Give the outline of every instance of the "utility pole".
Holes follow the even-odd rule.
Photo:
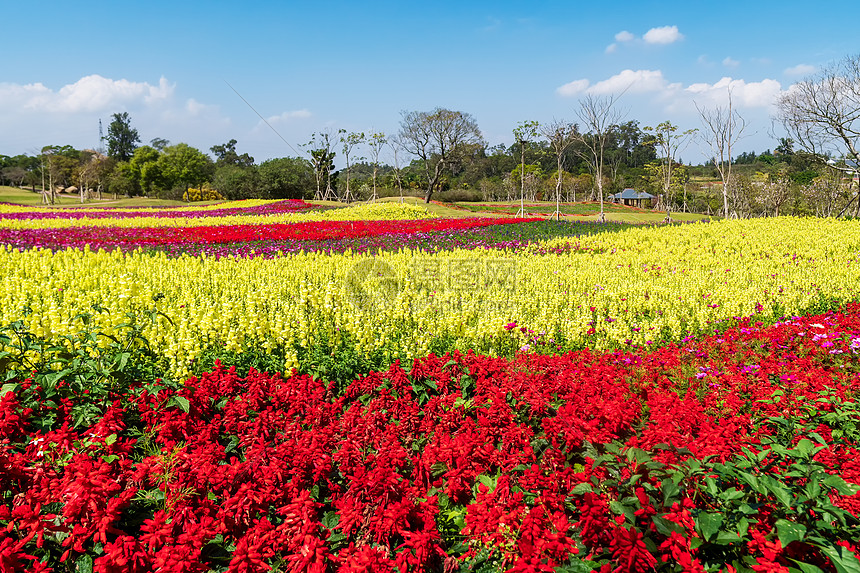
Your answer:
[[[99,143],[98,152],[103,155],[104,155],[104,137],[102,121],[103,120],[99,119]]]

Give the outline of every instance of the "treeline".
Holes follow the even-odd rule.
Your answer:
[[[603,163],[598,170],[590,159],[596,135],[580,133],[577,125],[565,124],[566,144],[559,148],[556,131],[539,129],[537,124],[522,123],[513,145],[487,146],[470,115],[438,109],[424,114],[405,114],[399,134],[330,132],[317,133],[304,147],[307,157],[284,157],[256,163],[253,157],[238,151],[236,139],[211,147],[208,154],[184,143],[174,144],[160,138],[142,146],[127,114],[114,114],[106,140],[106,153],[63,146],[47,146],[37,155],[0,156],[0,184],[44,190],[45,202],[52,202],[56,191],[78,192],[83,197],[142,196],[181,200],[314,198],[343,201],[362,200],[376,196],[413,195],[445,201],[530,201],[559,199],[564,202],[596,200],[629,187],[656,195],[655,207],[706,213],[719,213],[722,203],[722,184],[714,162],[694,166],[661,152],[661,132],[631,120],[607,127],[602,142]],[[810,154],[795,152],[790,139],[782,139],[774,152],[744,152],[733,158],[734,173],[727,189],[736,216],[779,214],[835,215],[844,209],[851,197],[850,179],[839,169]],[[453,137],[450,133],[433,133],[433,120],[439,114],[452,114],[442,119],[463,121],[461,137],[443,152],[431,146],[433,137]],[[334,170],[334,158],[339,157],[342,169]],[[599,186],[594,174],[602,173]]]

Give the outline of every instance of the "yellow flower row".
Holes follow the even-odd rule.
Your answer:
[[[224,201],[208,205],[182,205],[168,208],[173,211],[205,211],[235,208],[248,208],[261,206],[279,202],[280,200],[247,199],[243,200]],[[0,204],[0,214],[9,213],[55,213],[61,210],[54,207],[47,207],[11,204]],[[104,207],[75,207],[62,210],[93,213],[105,213]],[[109,212],[120,214],[128,212],[139,212],[146,208],[136,207],[123,207],[119,208],[111,208]]]
[[[65,252],[0,250],[0,325],[19,319],[38,335],[55,337],[80,330],[73,317],[96,304],[110,309],[92,320],[107,333],[126,320],[126,312],[157,307],[174,321],[147,326],[145,334],[155,349],[170,359],[175,376],[186,375],[191,361],[212,345],[239,351],[245,343],[258,343],[269,349],[279,344],[295,351],[326,338],[333,342],[349,339],[362,352],[383,351],[392,358],[424,356],[436,341],[450,347],[487,352],[551,339],[585,343],[598,348],[627,343],[645,344],[668,334],[677,337],[706,330],[712,321],[758,313],[797,313],[823,296],[846,300],[856,298],[860,281],[860,222],[779,218],[632,230],[581,238],[578,250],[560,249],[566,241],[556,240],[519,251],[461,250],[431,254],[406,250],[377,256],[311,253],[273,259],[167,257],[155,254],[69,250]],[[296,365],[294,354],[285,363],[286,370]]]
[[[321,211],[289,213],[202,217],[144,217],[124,218],[120,215],[116,217],[66,219],[55,218],[35,219],[0,219],[0,228],[20,229],[65,228],[90,226],[95,227],[128,228],[185,227],[232,225],[247,225],[320,221],[379,220],[402,220],[431,218],[436,217],[423,206],[383,202]]]

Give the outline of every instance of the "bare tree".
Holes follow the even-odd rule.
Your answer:
[[[461,152],[471,144],[483,144],[483,139],[475,119],[467,113],[439,108],[429,112],[402,112],[401,126],[399,138],[404,149],[419,158],[423,164],[427,180],[427,188],[424,201],[429,203],[432,195],[439,187],[445,170],[458,161]]]
[[[728,89],[728,103],[726,107],[720,106],[711,109],[701,108],[696,104],[704,128],[700,133],[700,138],[709,148],[712,154],[713,162],[721,177],[723,197],[723,214],[724,218],[729,218],[729,199],[732,174],[732,150],[734,146],[741,137],[747,125],[743,117],[732,107],[732,92]]]
[[[531,120],[520,122],[517,127],[513,130],[513,134],[521,149],[521,171],[520,175],[521,205],[516,217],[525,217],[524,203],[525,189],[525,148],[527,143],[536,136],[539,125],[537,121]]]
[[[394,164],[393,169],[394,176],[398,186],[400,197],[400,202],[403,203],[403,194],[402,169],[400,163],[400,153],[402,149],[402,144],[398,136],[395,135],[389,138],[388,143],[392,150]]]
[[[777,104],[777,117],[795,142],[808,152],[821,156],[831,153],[853,159],[860,166],[860,53],[830,65],[817,75],[795,84],[779,97]],[[858,192],[843,209],[843,213],[860,194],[860,187]]]
[[[314,170],[317,188],[314,198],[316,200],[336,200],[337,198],[331,186],[331,175],[333,168],[333,161],[336,154],[333,150],[333,135],[330,130],[312,134],[311,139],[308,143],[304,145],[308,150]],[[323,191],[323,184],[326,185]]]
[[[842,197],[842,193],[843,187],[841,183],[841,175],[836,170],[828,170],[823,175],[816,178],[806,185],[802,186],[800,190],[804,199],[814,207],[816,216],[823,217],[829,217],[833,215]]]
[[[371,131],[367,137],[367,145],[370,153],[373,166],[372,179],[372,195],[370,199],[371,201],[375,201],[378,197],[377,190],[377,178],[379,163],[379,157],[387,141],[384,132],[375,132]]]
[[[578,134],[578,139],[582,144],[582,150],[577,152],[587,163],[596,183],[600,204],[599,222],[605,222],[603,184],[603,175],[605,163],[605,148],[613,126],[619,123],[625,114],[615,107],[618,99],[614,96],[606,96],[598,97],[588,94],[584,99],[580,100],[577,114],[581,121],[583,129],[586,133]]]
[[[348,203],[355,198],[350,189],[350,171],[351,169],[350,156],[357,146],[364,142],[366,135],[362,132],[349,132],[342,129],[339,130],[340,140],[346,163],[346,187],[342,199],[344,202]],[[356,160],[362,160],[362,157],[354,158]]]
[[[765,206],[768,210],[773,209],[773,216],[779,216],[781,207],[790,198],[792,182],[786,174],[782,173],[776,175],[763,183],[761,191],[762,200]]]
[[[556,220],[560,220],[560,199],[563,185],[564,161],[568,148],[574,143],[578,132],[578,128],[576,124],[569,123],[563,120],[555,120],[541,126],[540,131],[549,142],[555,153],[557,158],[557,177],[555,190],[556,194],[556,209],[555,216]]]
[[[689,143],[691,137],[695,134],[697,130],[691,129],[678,133],[678,126],[674,125],[669,121],[665,121],[654,127],[645,127],[644,131],[648,132],[650,137],[645,143],[655,146],[659,153],[662,167],[661,172],[661,185],[665,199],[666,215],[667,222],[671,220],[671,215],[673,172],[678,152],[684,149]]]

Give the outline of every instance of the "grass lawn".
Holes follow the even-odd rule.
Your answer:
[[[451,218],[515,216],[519,209],[519,202],[470,203],[466,202],[456,203],[433,202],[426,204],[421,197],[407,196],[402,199],[405,204],[426,206],[430,212],[440,217]],[[90,200],[82,204],[78,196],[58,194],[54,208],[67,208],[100,206],[113,207],[190,206],[187,202],[139,197],[114,199],[109,194],[102,200]],[[605,202],[604,211],[608,221],[630,223],[655,223],[663,221],[666,212],[639,209]],[[43,206],[41,193],[8,186],[0,186],[0,202],[34,206]],[[561,211],[566,220],[596,220],[599,212],[599,203],[593,202],[561,204]],[[550,217],[555,211],[555,202],[532,202],[525,205],[527,217]],[[673,213],[672,218],[677,221],[689,221],[706,219],[706,215],[686,213]],[[321,207],[345,207],[343,203],[332,201],[307,201]],[[383,202],[400,202],[400,197],[388,197],[377,200]],[[195,202],[194,205],[206,205],[218,203],[218,201]]]
[[[649,209],[641,209],[606,202],[604,206],[604,211],[607,221],[638,223],[647,222],[652,223],[664,221],[666,215],[665,211],[656,211]],[[514,215],[520,210],[520,202],[468,203],[464,202],[454,204],[457,208],[467,210],[474,215],[490,213]],[[596,202],[578,202],[560,204],[560,213],[569,220],[597,220],[600,210],[600,204]],[[552,216],[555,212],[557,205],[553,202],[530,202],[525,204],[526,216]],[[678,221],[690,221],[706,219],[707,215],[688,213],[678,213],[672,212],[672,219]]]
[[[42,193],[19,188],[7,186],[0,186],[0,202],[32,206],[59,207],[92,207],[96,206],[115,207],[139,207],[162,206],[189,206],[190,204],[182,201],[166,200],[141,197],[128,198],[122,197],[114,200],[112,195],[106,193],[103,200],[89,200],[82,204],[78,195],[57,194],[54,206],[42,204]],[[218,203],[219,201],[196,202],[195,205],[206,205]]]

